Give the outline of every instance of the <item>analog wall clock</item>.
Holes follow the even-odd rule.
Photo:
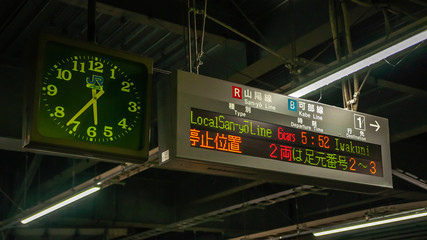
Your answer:
[[[114,50],[101,47],[94,44],[79,42],[48,35],[44,35],[39,42],[37,62],[33,92],[28,102],[27,115],[27,126],[24,147],[36,150],[109,160],[139,162],[144,161],[148,156],[149,138],[149,124],[151,80],[153,66],[152,60]]]

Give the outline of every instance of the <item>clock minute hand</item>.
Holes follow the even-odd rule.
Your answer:
[[[94,125],[97,125],[98,123],[97,107],[97,102],[96,99],[93,103],[93,109],[94,121]],[[96,89],[92,89],[92,95],[93,99],[95,97],[97,92],[96,93]]]
[[[68,126],[76,119],[85,111],[100,97],[105,93],[103,92],[105,91],[101,90],[94,96],[93,96],[91,100],[89,100],[76,114],[65,124]]]

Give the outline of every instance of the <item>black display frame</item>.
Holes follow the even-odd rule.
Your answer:
[[[175,170],[227,176],[302,185],[308,185],[368,193],[382,191],[386,188],[392,188],[392,180],[388,123],[387,119],[363,113],[350,111],[320,103],[302,99],[292,98],[279,94],[214,78],[178,70],[175,75],[168,79],[164,79],[158,83],[159,157],[160,167]],[[216,113],[232,115],[242,118],[305,130],[315,131],[321,134],[374,144],[381,146],[382,177],[345,171],[340,171],[307,165],[290,163],[286,161],[271,161],[265,158],[195,147],[190,145],[191,109],[199,109]],[[323,115],[315,116],[307,111],[299,111],[303,108],[292,108],[297,104],[305,104],[324,109]],[[268,96],[267,100],[248,100],[249,93]],[[382,126],[379,130],[369,125],[375,122]],[[311,121],[319,123],[316,128],[308,126]],[[346,132],[350,124],[353,128],[353,133]],[[352,125],[359,122],[363,124],[363,129],[359,126]],[[299,123],[299,118],[303,120],[303,125]]]

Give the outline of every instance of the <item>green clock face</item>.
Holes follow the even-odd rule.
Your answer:
[[[36,128],[39,135],[49,139],[49,144],[54,144],[56,139],[60,142],[65,142],[66,147],[80,147],[98,151],[116,149],[124,149],[128,151],[139,151],[147,146],[147,119],[146,114],[149,102],[147,98],[148,92],[147,77],[150,73],[150,63],[128,59],[119,54],[115,55],[106,54],[102,51],[66,45],[60,42],[48,41],[44,44],[43,61],[39,75],[40,81],[38,87],[38,99]]]

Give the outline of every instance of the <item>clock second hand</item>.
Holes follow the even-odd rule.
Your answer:
[[[68,126],[74,122],[74,120],[78,118],[86,109],[95,102],[96,102],[96,100],[104,94],[104,91],[102,90],[100,90],[96,95],[92,97],[92,99],[85,104],[68,122],[65,124]]]
[[[98,124],[97,109],[97,103],[96,98],[95,101],[93,103],[93,109],[94,121],[94,125],[97,125]],[[92,98],[95,98],[96,95],[96,89],[92,89]]]

